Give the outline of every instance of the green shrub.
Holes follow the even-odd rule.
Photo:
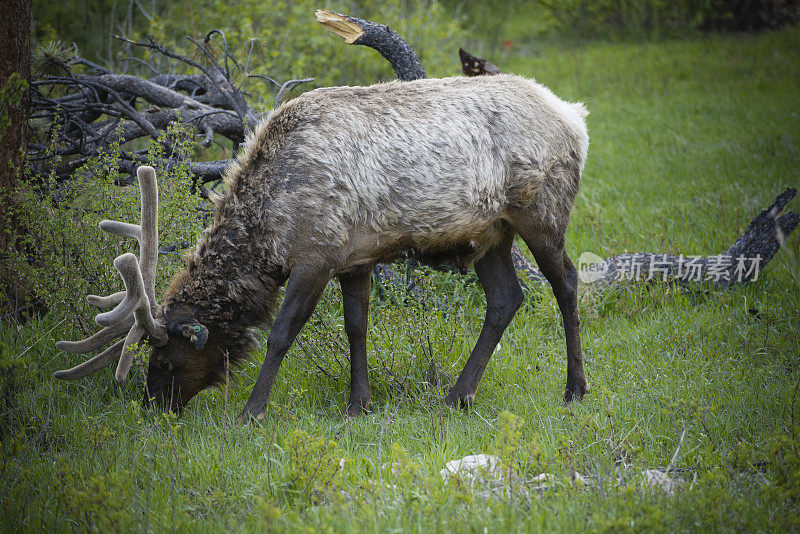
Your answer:
[[[23,231],[11,236],[15,245],[9,249],[26,252],[9,255],[7,273],[30,292],[30,298],[39,302],[49,312],[87,333],[96,330],[89,318],[97,312],[85,300],[87,294],[105,295],[123,289],[122,282],[112,265],[113,258],[125,252],[139,253],[136,242],[101,232],[98,225],[103,218],[140,223],[138,184],[121,186],[117,183],[124,178],[117,172],[118,146],[113,146],[78,170],[69,182],[58,182],[55,176],[25,176],[16,194],[14,209]],[[186,163],[168,169],[155,164],[160,191],[159,228],[161,246],[193,244],[201,231],[208,208],[198,196],[191,193],[191,174]],[[168,141],[176,147],[176,153],[187,159],[193,155],[192,133],[177,126],[164,133],[160,141]],[[162,255],[157,272],[157,294],[161,294],[174,273],[183,265],[178,256]],[[159,156],[161,143],[152,142],[150,153],[151,157]]]
[[[287,495],[290,501],[298,502],[340,502],[342,495],[342,467],[345,463],[338,445],[333,441],[327,441],[323,438],[310,436],[306,431],[295,429],[289,433],[285,443],[285,449],[289,458],[288,468],[286,473]]]
[[[499,63],[513,49],[544,37],[556,36],[581,39],[608,39],[612,40],[685,35],[699,31],[748,31],[775,28],[800,21],[800,1],[796,0],[601,0],[535,0],[531,2],[519,0],[489,0],[485,2],[464,2],[460,0],[443,0],[448,9],[461,17],[469,35],[475,36],[467,45]]]

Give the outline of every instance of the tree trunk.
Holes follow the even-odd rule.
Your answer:
[[[0,89],[4,89],[5,98],[0,101],[0,210],[4,215],[4,220],[0,221],[0,290],[10,309],[17,309],[19,297],[19,288],[8,266],[7,255],[13,253],[12,235],[20,230],[14,215],[13,202],[13,192],[24,165],[21,149],[25,146],[28,118],[30,70],[30,44],[31,0],[0,0],[0,11],[3,21],[0,25]]]
[[[0,0],[0,10],[3,14],[4,23],[0,25],[0,86],[5,87],[12,74],[16,73],[28,84],[30,76],[30,36],[31,0]],[[11,124],[0,133],[0,187],[7,192],[13,188],[18,176],[16,169],[22,168],[23,161],[20,150],[25,144],[27,124],[27,112],[28,92],[26,87],[20,103],[6,109]],[[0,106],[6,106],[4,101]]]

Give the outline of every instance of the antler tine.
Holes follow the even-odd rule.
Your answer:
[[[156,268],[158,257],[158,186],[154,168],[147,166],[140,166],[137,170],[141,199],[141,225],[109,220],[101,221],[100,228],[108,233],[136,239],[139,243],[140,254],[139,265],[144,283],[145,292],[149,300],[152,313],[156,310],[155,287]]]
[[[113,265],[119,271],[125,285],[126,289],[122,294],[123,298],[116,307],[109,311],[97,314],[94,320],[101,326],[111,326],[129,318],[140,305],[143,298],[146,298],[142,278],[135,255],[131,253],[126,253],[115,258]]]
[[[145,329],[137,324],[132,327],[128,333],[124,341],[121,353],[115,374],[115,379],[120,382],[124,381],[132,365],[135,354],[133,348],[142,338],[146,333]]]
[[[156,303],[155,294],[155,282],[158,257],[158,185],[154,169],[148,166],[140,166],[137,171],[141,192],[141,223],[140,256],[139,263],[146,293],[151,307],[151,312],[155,312]]]
[[[126,334],[135,323],[132,317],[127,320],[104,328],[88,338],[77,342],[65,341],[60,341],[56,343],[56,348],[65,352],[78,353],[87,353],[95,350],[105,345],[114,339]]]
[[[111,308],[118,305],[125,297],[125,291],[121,291],[107,296],[87,295],[87,300],[90,304],[99,308]]]
[[[130,252],[117,257],[114,261],[114,266],[120,273],[126,288],[126,295],[122,302],[114,310],[96,315],[96,321],[102,325],[107,321],[111,322],[114,316],[126,317],[132,312],[137,325],[145,329],[148,334],[154,338],[155,343],[167,343],[167,332],[158,325],[152,313],[149,299],[146,293],[143,276],[135,255]]]
[[[101,308],[114,308],[109,311],[97,314],[95,320],[103,329],[86,339],[75,342],[60,341],[55,346],[60,350],[76,353],[93,351],[118,337],[125,335],[124,339],[117,342],[98,355],[70,369],[55,372],[55,378],[71,380],[87,376],[111,364],[115,358],[120,358],[114,377],[119,381],[124,380],[130,370],[135,352],[132,347],[148,334],[155,345],[166,343],[168,337],[165,325],[153,316],[158,308],[155,299],[155,280],[158,255],[158,186],[154,169],[150,167],[140,167],[137,172],[140,184],[141,206],[141,225],[105,220],[100,223],[101,229],[112,234],[138,239],[140,253],[140,260],[132,253],[123,254],[114,260],[114,267],[119,271],[126,289],[107,296],[88,295],[87,299],[89,303]]]
[[[117,381],[123,381],[127,375],[133,361],[134,353],[132,346],[138,343],[146,334],[150,334],[152,341],[157,344],[167,342],[167,333],[162,324],[157,324],[151,311],[150,302],[146,293],[142,274],[135,256],[129,252],[116,258],[114,262],[115,268],[121,273],[126,289],[126,297],[115,310],[96,316],[99,323],[101,316],[114,313],[120,310],[119,314],[132,312],[135,318],[135,323],[126,336],[115,375]]]
[[[119,272],[126,288],[124,299],[118,306],[111,311],[99,314],[95,318],[97,323],[101,325],[113,325],[133,316],[135,321],[125,338],[115,376],[118,381],[124,381],[131,366],[134,354],[132,346],[139,342],[145,334],[150,334],[152,341],[156,344],[167,343],[167,332],[163,325],[156,322],[151,311],[150,302],[146,293],[142,274],[136,256],[130,252],[117,257],[114,261],[114,266]]]
[[[64,380],[75,380],[92,374],[106,367],[119,357],[120,353],[124,345],[124,340],[120,340],[101,353],[84,362],[69,369],[56,371],[54,377]]]

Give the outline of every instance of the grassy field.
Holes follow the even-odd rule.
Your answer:
[[[375,412],[354,420],[344,415],[349,376],[339,290],[333,283],[280,370],[263,427],[237,428],[234,423],[260,368],[263,353],[255,354],[223,389],[199,394],[181,419],[141,411],[142,368],[123,387],[113,386],[111,370],[76,383],[56,382],[51,373],[75,360],[52,347],[61,334],[58,317],[44,317],[15,331],[3,325],[0,341],[16,363],[1,370],[5,406],[0,411],[0,524],[4,530],[132,530],[225,532],[231,530],[560,531],[591,530],[779,530],[800,528],[800,459],[798,455],[800,360],[800,240],[794,235],[757,281],[737,290],[686,292],[659,286],[581,290],[582,338],[591,393],[582,403],[564,407],[560,402],[565,380],[565,348],[559,313],[549,288],[535,289],[508,329],[485,374],[474,407],[468,412],[450,410],[442,402],[478,335],[483,316],[483,297],[477,285],[434,273],[422,277],[427,303],[392,304],[373,299],[369,349]],[[712,37],[644,44],[595,44],[509,56],[503,69],[537,78],[565,99],[585,101],[589,107],[590,155],[568,233],[568,253],[574,258],[587,250],[605,257],[625,251],[711,254],[727,248],[753,216],[786,187],[800,185],[800,31],[795,28],[776,33]],[[443,484],[437,473],[447,461],[476,453],[498,453],[522,480],[486,499],[480,485]],[[641,489],[638,472],[670,464],[684,430],[686,434],[675,462],[685,483],[672,498]],[[550,491],[526,496],[518,485],[543,471],[558,477]],[[589,486],[569,482],[574,470],[598,482]],[[443,307],[431,305],[441,295],[448,295]],[[396,463],[396,474],[381,465]]]

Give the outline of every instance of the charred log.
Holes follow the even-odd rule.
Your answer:
[[[790,188],[777,196],[771,205],[759,213],[750,223],[746,229],[729,248],[719,254],[710,256],[689,256],[659,253],[631,253],[618,255],[590,265],[583,266],[582,278],[584,282],[608,284],[621,282],[656,281],[674,283],[685,286],[700,283],[721,287],[747,283],[756,280],[765,266],[774,256],[800,222],[800,214],[792,212],[781,214],[788,202],[797,195],[797,190]]]
[[[367,20],[348,16],[326,10],[316,10],[316,16],[317,22],[336,35],[344,39],[346,43],[366,46],[375,49],[391,64],[400,80],[409,81],[427,77],[425,71],[414,49],[398,34],[387,26]]]
[[[234,83],[228,64],[236,61],[230,54],[226,43],[223,59],[217,61],[208,50],[209,39],[216,34],[225,39],[223,32],[212,30],[202,42],[193,41],[200,52],[209,59],[206,65],[177,53],[152,40],[143,43],[119,38],[135,46],[147,49],[168,58],[179,61],[201,73],[184,75],[160,74],[154,65],[136,60],[147,65],[154,76],[149,78],[117,73],[96,65],[75,53],[65,61],[59,61],[58,76],[50,75],[32,82],[31,123],[28,147],[28,165],[37,173],[49,172],[54,162],[60,162],[54,173],[61,179],[69,180],[76,169],[114,143],[122,145],[141,138],[157,139],[173,123],[189,124],[202,138],[198,144],[208,148],[215,140],[226,139],[232,142],[234,149],[263,117],[251,107],[240,84]],[[190,166],[198,184],[220,179],[231,159],[213,162],[191,162]],[[267,76],[245,73],[248,77],[266,81],[275,86],[277,93],[275,104],[289,91],[298,85],[314,79],[307,78],[279,83]],[[145,162],[144,154],[122,150],[119,167],[121,171],[132,173],[138,165]],[[164,162],[168,167],[178,162],[169,159]],[[83,73],[72,72],[76,67],[85,69]],[[167,159],[173,157],[166,146]]]

